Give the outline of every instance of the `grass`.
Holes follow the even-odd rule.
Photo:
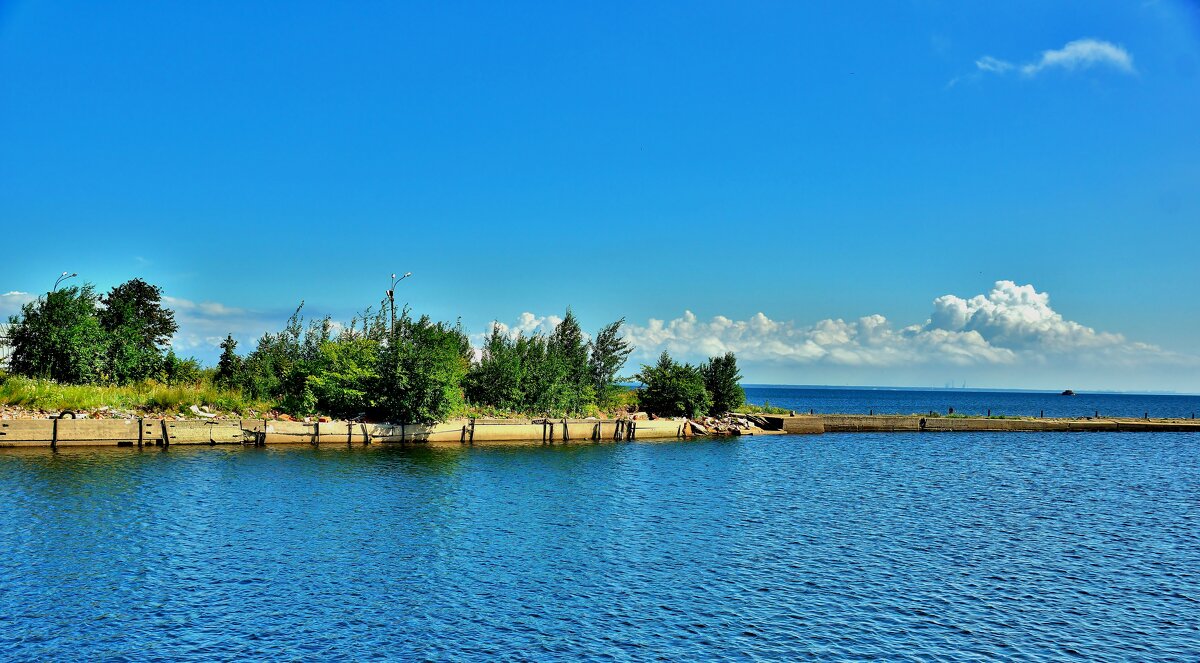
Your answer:
[[[216,411],[243,414],[252,411],[264,412],[272,409],[273,404],[246,398],[240,390],[221,389],[209,384],[167,385],[151,381],[125,386],[65,385],[54,381],[9,376],[0,378],[0,404],[32,410],[57,411],[94,411],[105,407],[115,410],[161,413],[187,412],[191,405],[205,406]]]
[[[763,405],[747,404],[734,409],[734,412],[742,414],[763,414],[786,415],[791,413],[790,409],[771,406],[769,400],[765,400]]]

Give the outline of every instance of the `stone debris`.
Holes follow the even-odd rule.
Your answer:
[[[751,435],[766,433],[767,422],[764,418],[751,415],[745,415],[733,413],[728,413],[719,417],[706,417],[696,420],[686,420],[687,434],[694,436],[708,436]]]
[[[215,414],[210,412],[207,406],[199,407],[193,404],[189,408],[192,413],[198,416],[206,418],[212,418],[216,416]]]

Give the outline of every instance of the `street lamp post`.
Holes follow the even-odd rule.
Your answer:
[[[391,331],[394,336],[396,316],[395,314],[394,293],[397,284],[412,275],[412,272],[407,272],[398,278],[395,273],[391,274],[391,283],[390,287],[386,292],[390,304],[391,326]]]
[[[72,278],[77,276],[77,273],[69,273],[64,270],[55,282],[54,286],[51,292],[55,292],[59,286],[61,282],[67,279]]]

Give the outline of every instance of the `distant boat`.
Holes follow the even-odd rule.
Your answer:
[[[1069,389],[1062,391],[1061,394],[1063,396],[1075,396],[1076,394],[1073,390]]]

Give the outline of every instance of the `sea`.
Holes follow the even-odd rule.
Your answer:
[[[905,660],[1200,660],[1200,435],[1185,433],[861,433],[583,444],[108,448],[0,449],[0,661],[207,661],[388,660],[512,661]],[[1015,414],[1082,415],[1103,403],[1105,414],[1188,414],[1195,398],[981,393],[752,387],[749,396],[787,407],[825,411],[1001,410]]]
[[[1065,396],[1061,391],[1008,391],[973,389],[922,389],[802,386],[746,385],[747,402],[758,405],[767,404],[796,411],[800,414],[814,413],[837,414],[899,414],[954,413],[975,415],[1044,417],[1113,417],[1194,418],[1200,411],[1200,395],[1097,392],[1081,392]]]

